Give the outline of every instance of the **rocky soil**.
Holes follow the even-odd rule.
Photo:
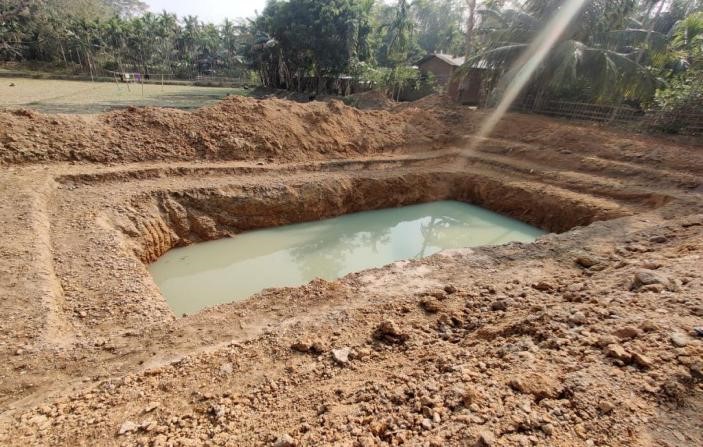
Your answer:
[[[193,113],[146,108],[86,118],[42,115],[24,111],[0,112],[0,192],[0,218],[5,236],[0,241],[0,292],[3,318],[0,327],[0,445],[109,445],[416,446],[703,446],[703,152],[700,143],[630,134],[526,115],[509,115],[491,138],[476,143],[471,134],[484,115],[433,99],[364,112],[335,102],[300,104],[274,99],[261,101],[235,98]],[[319,280],[298,288],[266,290],[244,302],[227,304],[185,317],[173,316],[144,266],[172,247],[229,236],[254,228],[317,219],[351,212],[448,198],[475,203],[554,232],[533,243],[448,251],[423,260],[406,261],[328,282]]]

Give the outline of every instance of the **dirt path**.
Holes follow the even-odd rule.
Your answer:
[[[512,124],[542,131],[519,132],[506,124],[503,132],[468,152],[472,136],[461,134],[478,119],[468,111],[419,109],[413,112],[373,112],[392,123],[451,113],[457,119],[451,144],[403,149],[395,136],[386,150],[342,156],[345,140],[326,154],[308,146],[314,155],[270,158],[267,148],[243,161],[200,159],[179,148],[180,160],[94,164],[65,162],[8,164],[0,178],[0,216],[5,236],[0,243],[0,289],[4,319],[0,333],[0,443],[4,445],[590,445],[702,445],[700,412],[703,344],[693,328],[703,326],[703,275],[699,267],[703,250],[703,151],[678,142],[621,136],[541,119],[510,118]],[[242,303],[223,305],[186,317],[173,316],[144,265],[175,246],[224,237],[251,229],[439,199],[455,199],[474,203],[555,232],[533,243],[444,252],[429,258],[357,273],[333,282],[317,281],[300,288],[268,290]],[[382,122],[368,131],[370,141],[381,141]],[[266,109],[294,107],[277,100],[261,105]],[[337,113],[318,105],[295,112]],[[142,156],[118,151],[127,160],[145,160]],[[589,130],[589,140],[574,137]]]

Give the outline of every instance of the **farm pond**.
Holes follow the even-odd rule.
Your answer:
[[[537,228],[479,207],[455,201],[440,201],[400,208],[361,212],[319,221],[285,226],[242,233],[233,238],[201,243],[171,250],[149,267],[151,274],[175,314],[191,314],[210,306],[244,299],[266,288],[298,286],[317,278],[332,280],[353,272],[383,266],[396,261],[422,258],[443,250],[486,245],[496,245],[514,241],[531,242],[545,232]]]

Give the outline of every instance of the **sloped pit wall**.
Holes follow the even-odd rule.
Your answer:
[[[333,176],[310,181],[283,183],[275,186],[237,185],[208,189],[196,189],[177,191],[161,191],[133,198],[131,214],[117,223],[129,237],[136,255],[145,263],[153,262],[171,248],[198,242],[228,237],[250,230],[318,220],[361,211],[396,207],[439,200],[453,199],[481,206],[552,232],[563,232],[575,226],[587,225],[594,221],[620,217],[629,213],[618,207],[603,207],[580,196],[518,183],[506,183],[494,178],[453,172],[434,172],[409,174],[398,176]]]

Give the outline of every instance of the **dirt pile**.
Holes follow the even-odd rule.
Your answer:
[[[397,103],[381,92],[377,91],[369,91],[351,95],[345,98],[346,103],[363,110],[374,109],[391,109]]]
[[[412,145],[427,148],[448,140],[448,128],[432,114],[417,108],[403,113],[391,113],[387,111],[363,111],[345,105],[339,101],[300,103],[277,99],[262,100],[240,97],[230,97],[215,105],[189,113],[173,109],[133,108],[90,117],[44,115],[33,111],[0,112],[0,160],[7,163],[62,161],[121,162],[160,160],[246,160],[270,158],[277,160],[304,160],[370,154]]]

